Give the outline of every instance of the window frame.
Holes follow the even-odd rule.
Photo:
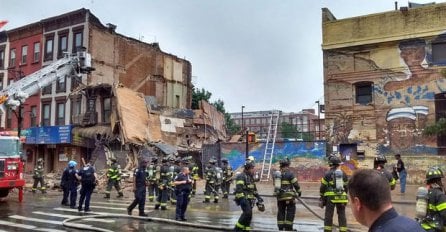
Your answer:
[[[41,116],[42,114],[41,121],[41,125],[44,126],[51,126],[51,101],[42,101]],[[45,110],[47,106],[48,108],[48,117],[46,117]]]
[[[55,125],[59,125],[61,126],[65,125],[66,111],[66,105],[64,101],[56,101],[56,110],[55,115],[56,113],[55,120]],[[62,112],[63,116],[61,118],[60,114],[61,106],[63,106]]]
[[[45,40],[44,57],[44,61],[49,61],[53,60],[54,52],[54,34],[50,34],[45,36]],[[51,51],[49,51],[49,42],[51,42]]]
[[[33,46],[33,63],[38,63],[40,60],[40,42],[35,42]],[[38,45],[37,49],[36,50],[36,45]]]
[[[4,69],[5,67],[5,63],[6,59],[5,61],[6,56],[5,47],[0,47],[0,69]]]
[[[32,105],[30,108],[30,126],[32,127],[36,127],[37,125],[37,107],[36,105]]]
[[[111,118],[112,98],[110,97],[103,97],[102,100],[102,122],[105,123],[110,123],[111,121],[110,116]],[[106,103],[107,99],[109,101],[108,104],[107,104]],[[108,109],[106,109],[106,105],[107,105],[108,105]]]
[[[16,55],[16,48],[12,48],[10,49],[9,66],[10,68],[15,67]]]
[[[373,103],[373,85],[374,83],[369,81],[365,81],[363,82],[358,82],[354,84],[355,90],[355,104],[363,105],[367,105]],[[363,94],[364,88],[369,88],[368,92],[367,94]],[[360,100],[360,98],[369,97],[370,99],[366,101],[362,100]]]
[[[21,61],[20,65],[24,65],[27,64],[28,52],[28,45],[23,45],[21,49]]]
[[[56,93],[66,92],[67,81],[67,77],[66,76],[63,78],[61,78],[56,81]],[[61,81],[62,80],[64,81]]]
[[[84,31],[84,29],[82,25],[81,27],[75,28],[72,29],[73,34],[72,43],[72,52],[74,53],[78,51],[78,49],[83,47]],[[78,47],[77,44],[77,35],[80,35],[80,44]]]
[[[68,34],[68,30],[61,32],[58,35],[58,53],[57,57],[60,58],[62,58],[64,56],[64,52],[68,52],[68,38],[69,40]],[[65,49],[62,48],[62,41],[65,41]],[[64,40],[62,39],[65,38]]]

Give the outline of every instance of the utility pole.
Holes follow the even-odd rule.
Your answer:
[[[318,111],[318,140],[320,140],[320,102],[319,100],[315,102],[318,104],[318,109],[317,107]]]

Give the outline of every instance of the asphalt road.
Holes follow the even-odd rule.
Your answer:
[[[66,231],[81,231],[65,227],[61,224],[65,219],[76,218],[73,223],[114,231],[209,231],[208,227],[202,229],[186,225],[178,225],[167,222],[159,222],[131,219],[127,218],[126,208],[134,198],[131,192],[125,192],[125,197],[121,199],[116,199],[116,192],[112,192],[112,199],[108,200],[104,199],[102,194],[94,193],[91,204],[91,214],[81,214],[75,209],[60,205],[62,192],[51,190],[46,194],[25,192],[25,197],[22,203],[18,202],[16,193],[12,193],[9,197],[0,201],[0,231],[45,231],[49,232]],[[186,215],[187,222],[194,225],[217,226],[229,229],[233,228],[241,213],[240,209],[233,201],[233,195],[228,199],[220,199],[220,203],[202,203],[204,197],[201,193],[192,199]],[[277,207],[275,198],[267,196],[270,190],[269,186],[259,184],[259,192],[264,195],[266,211],[261,213],[255,208],[251,226],[258,231],[273,231],[277,229],[276,222]],[[299,231],[322,231],[323,222],[301,204],[298,203],[294,227]],[[317,207],[317,184],[302,185],[303,193],[303,200],[320,216],[324,215],[323,209]],[[395,201],[394,205],[398,212],[407,216],[413,217],[415,202],[404,198],[410,199],[410,192],[403,196],[393,193]],[[168,204],[168,211],[154,210],[154,203],[147,201],[146,210],[150,217],[162,219],[175,219],[175,206]],[[347,207],[348,227],[354,231],[368,231],[365,227],[361,226],[354,220],[349,207]],[[79,216],[102,215],[106,214],[118,215],[118,217],[96,218],[83,218]],[[134,217],[139,213],[136,208],[133,212]],[[333,222],[337,222],[336,214]]]

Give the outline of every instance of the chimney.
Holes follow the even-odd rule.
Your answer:
[[[116,25],[109,23],[106,24],[110,33],[114,33],[117,27]]]

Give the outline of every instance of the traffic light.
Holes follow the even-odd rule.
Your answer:
[[[248,143],[255,143],[256,141],[256,134],[252,132],[249,132],[248,135]]]

